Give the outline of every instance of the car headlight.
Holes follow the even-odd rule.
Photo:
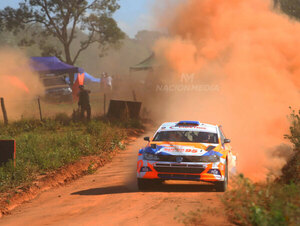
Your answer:
[[[207,156],[201,156],[200,158],[200,162],[219,162],[220,160],[220,156],[216,155],[211,155]]]
[[[154,161],[159,160],[159,157],[157,155],[149,153],[144,153],[143,158],[146,160],[150,160]]]

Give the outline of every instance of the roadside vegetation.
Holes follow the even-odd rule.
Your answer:
[[[245,178],[240,174],[235,180],[235,188],[225,193],[224,202],[226,205],[229,215],[230,220],[239,225],[257,225],[261,226],[276,225],[299,225],[300,221],[300,189],[299,184],[292,182],[287,184],[279,182],[271,182],[263,184],[254,184],[249,179]]]
[[[262,184],[256,184],[241,175],[235,178],[234,184],[234,188],[225,193],[224,202],[227,208],[231,221],[240,225],[257,225],[261,226],[276,225],[300,225],[300,111],[297,113],[293,112],[290,117],[291,121],[290,134],[285,136],[294,146],[294,151],[293,155],[282,169],[282,175],[274,181],[269,181]]]
[[[124,148],[123,140],[126,138],[127,132],[126,128],[142,128],[141,124],[137,121],[119,122],[111,122],[100,119],[95,119],[86,124],[81,122],[74,122],[66,115],[62,114],[58,114],[54,119],[47,119],[43,122],[36,120],[23,120],[12,123],[7,126],[0,125],[0,139],[16,139],[16,167],[12,162],[0,167],[0,192],[5,192],[16,187],[30,184],[39,175],[44,174],[50,171],[56,170],[65,165],[76,161],[85,156],[96,155],[101,157],[107,156],[116,148]]]

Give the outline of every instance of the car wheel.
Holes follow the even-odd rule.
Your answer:
[[[226,159],[225,170],[225,176],[224,181],[216,182],[215,187],[217,192],[225,192],[227,188],[228,184],[228,164]]]
[[[137,178],[137,181],[138,189],[142,191],[149,190],[153,189],[159,186],[159,184],[160,186],[162,182],[161,180],[157,180],[145,179]]]

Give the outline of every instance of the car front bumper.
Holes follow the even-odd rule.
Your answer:
[[[215,182],[220,181],[224,181],[225,175],[225,164],[220,162],[214,163],[207,163],[183,162],[179,163],[175,162],[147,161],[149,160],[139,159],[137,166],[137,178],[148,179],[176,180],[187,180],[202,181]]]

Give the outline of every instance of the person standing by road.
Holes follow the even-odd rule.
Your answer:
[[[78,95],[79,97],[78,106],[80,110],[80,113],[81,119],[84,119],[85,111],[87,115],[87,120],[89,121],[91,117],[91,108],[90,104],[89,95],[90,91],[85,89],[83,85],[80,85],[79,88],[80,90]]]
[[[107,86],[110,90],[111,92],[112,90],[112,79],[113,81],[112,76],[108,75],[106,79]]]

